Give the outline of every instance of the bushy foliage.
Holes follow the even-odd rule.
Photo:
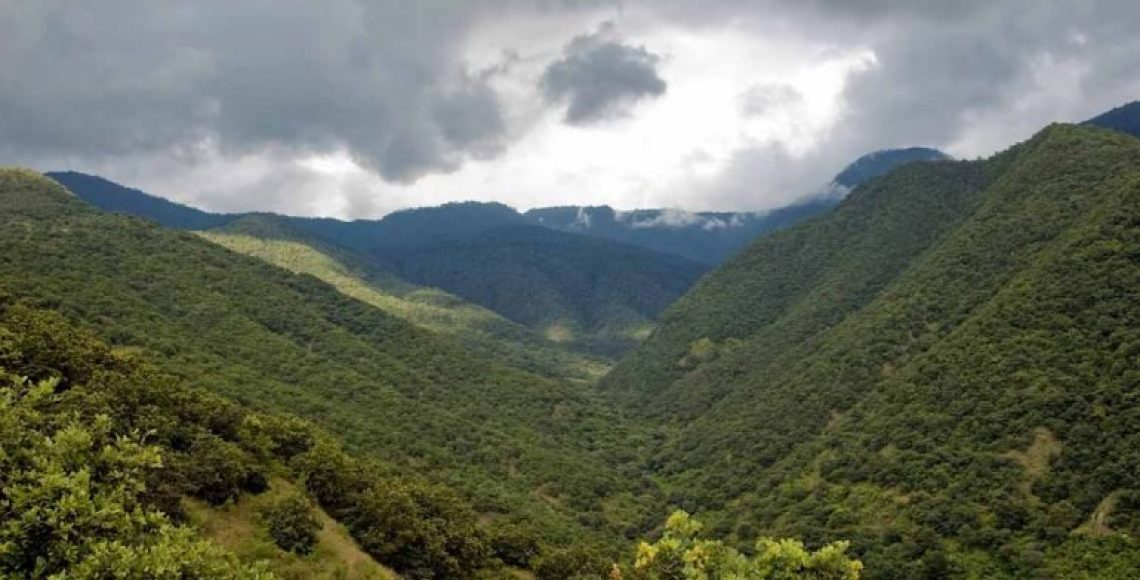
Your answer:
[[[263,491],[265,487],[265,478],[246,452],[237,445],[210,434],[202,434],[195,438],[182,465],[183,474],[190,493],[215,505],[219,505],[234,499],[244,491],[257,492]]]
[[[307,554],[311,552],[317,540],[317,534],[320,530],[321,526],[313,514],[310,502],[302,494],[292,494],[286,496],[269,506],[262,514],[262,518],[272,538],[280,549],[299,554]]]
[[[1115,534],[1137,534],[1135,507],[1124,499],[1136,491],[1140,441],[1136,434],[1136,354],[1140,344],[1140,238],[1140,140],[1093,128],[1054,126],[991,160],[909,165],[854,191],[833,213],[763,239],[701,283],[668,311],[655,335],[605,379],[606,386],[667,427],[650,464],[667,483],[676,506],[706,512],[712,531],[743,546],[755,535],[791,536],[816,544],[833,537],[848,538],[871,577],[1034,576],[1053,566],[1054,550],[1074,534],[1091,533],[1089,543],[1111,542]]]
[[[121,358],[87,333],[75,331],[58,316],[23,306],[0,296],[0,573],[39,577],[65,571],[76,577],[264,577],[264,567],[246,565],[173,523],[164,511],[187,493],[214,503],[224,503],[252,490],[250,473],[261,474],[285,461],[325,508],[347,526],[368,553],[410,577],[468,577],[489,564],[484,535],[469,504],[448,489],[398,476],[393,466],[361,462],[343,451],[330,436],[297,419],[253,413],[226,400],[183,387],[145,365]],[[312,547],[317,525],[306,500],[298,496],[284,500],[266,514],[265,523],[282,548],[302,552]],[[36,383],[23,377],[38,375]]]
[[[637,548],[637,555],[628,571],[615,570],[611,577],[638,580],[678,580],[753,579],[858,580],[863,563],[846,555],[848,543],[840,540],[811,553],[799,540],[762,538],[756,541],[755,556],[744,555],[719,541],[700,539],[701,523],[684,512],[676,512],[667,519],[661,539],[650,544],[644,541]]]
[[[288,220],[279,216],[256,215],[243,218],[221,230],[201,232],[203,237],[237,252],[256,257],[291,271],[312,275],[334,286],[341,292],[395,316],[437,333],[455,338],[472,353],[499,361],[505,364],[549,377],[588,381],[595,380],[609,368],[606,362],[540,336],[531,329],[506,319],[496,313],[438,289],[415,286],[379,270],[365,257],[309,239],[288,224]]]
[[[321,424],[353,451],[383,458],[403,471],[455,487],[483,512],[510,515],[543,541],[567,545],[572,538],[611,539],[639,532],[646,519],[641,509],[656,502],[651,483],[638,471],[638,459],[630,450],[641,435],[589,389],[528,374],[468,352],[448,339],[412,326],[307,275],[298,275],[230,251],[190,233],[165,230],[137,219],[99,213],[46,179],[23,173],[3,173],[0,180],[0,275],[13,293],[95,331],[120,353],[144,359],[190,386],[212,392],[262,411],[292,414]],[[185,409],[185,418],[208,426],[212,434],[258,461],[279,454],[297,456],[312,443],[312,437],[298,430],[296,440],[281,439],[272,426],[247,423],[235,406],[212,402],[170,406]],[[179,428],[177,420],[163,429],[173,449],[191,454],[200,433]],[[219,502],[239,488],[232,470],[219,490],[200,485],[211,473],[201,472],[193,479]],[[208,461],[228,457],[233,468],[239,459],[230,447],[212,440],[197,456]],[[611,492],[625,492],[622,512],[607,512],[602,503]]]
[[[573,546],[569,548],[551,550],[539,559],[535,568],[535,576],[540,580],[601,580],[609,577],[614,567],[612,560],[597,550],[584,546]]]
[[[806,549],[802,542],[796,540],[763,538],[757,541],[754,556],[749,557],[719,541],[700,539],[701,524],[681,510],[671,515],[666,522],[662,538],[654,543],[643,542],[638,546],[636,559],[628,572],[613,576],[635,580],[656,580],[771,579],[858,580],[863,564],[846,556],[848,542],[835,542],[813,552]]]
[[[163,467],[163,452],[159,447],[147,444],[143,432],[123,430],[106,413],[87,417],[68,408],[60,391],[84,388],[65,372],[33,383],[11,372],[28,368],[20,363],[46,362],[26,358],[10,330],[0,326],[0,461],[0,575],[5,577],[134,578],[269,578],[264,568],[242,564],[214,545],[195,537],[191,531],[177,526],[146,502],[147,480]],[[43,372],[53,374],[61,369],[39,368]],[[64,387],[64,378],[73,379]]]
[[[487,563],[487,549],[481,531],[475,526],[475,514],[459,498],[445,488],[406,481],[391,480],[369,486],[358,498],[348,524],[365,550],[396,568],[409,578],[458,578],[467,576]]]

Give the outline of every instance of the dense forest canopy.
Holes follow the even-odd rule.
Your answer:
[[[351,243],[317,232],[328,224],[261,214],[213,220],[191,212],[178,229],[98,210],[51,180],[24,169],[0,170],[0,506],[0,572],[14,576],[137,577],[158,569],[166,577],[332,577],[487,578],[529,573],[538,578],[759,578],[1126,577],[1140,566],[1140,434],[1140,142],[1128,132],[1131,107],[1079,125],[1050,125],[1031,139],[984,160],[954,161],[934,156],[867,179],[833,208],[760,238],[686,291],[704,269],[685,259],[532,225],[507,207],[467,204],[393,217],[419,245],[379,258],[377,230],[364,228]],[[564,311],[593,330],[589,343],[569,345],[535,331]],[[436,288],[457,280],[494,297],[492,308]],[[624,345],[604,347],[606,340],[641,324],[643,335]],[[467,230],[428,224],[451,212],[466,216]],[[610,355],[645,340],[597,383]],[[502,276],[472,280],[470,272],[498,269]],[[171,220],[185,212],[158,203]]]
[[[667,310],[655,335],[604,379],[605,386],[645,416],[674,427],[649,459],[676,504],[702,513],[720,533],[748,537],[758,530],[810,539],[849,538],[871,577],[1064,575],[1075,552],[1099,553],[1104,576],[1137,565],[1137,483],[1137,358],[1140,345],[1140,140],[1099,129],[1054,124],[1028,141],[985,161],[918,163],[863,185],[832,213],[760,240]]]

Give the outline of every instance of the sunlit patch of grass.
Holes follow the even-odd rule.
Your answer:
[[[315,513],[322,526],[313,553],[301,556],[284,551],[276,546],[260,520],[260,511],[277,500],[296,491],[294,484],[280,478],[274,478],[268,491],[257,496],[243,495],[236,503],[220,507],[212,507],[198,499],[184,498],[183,503],[191,522],[203,535],[227,548],[244,560],[262,560],[268,562],[273,572],[284,579],[345,579],[366,580],[399,578],[395,573],[379,564],[360,548],[345,529],[318,507],[314,506]]]
[[[550,328],[542,336],[495,313],[438,289],[414,286],[397,278],[376,278],[355,270],[336,257],[300,241],[262,238],[243,234],[211,232],[198,232],[202,237],[236,252],[252,256],[293,272],[311,275],[333,286],[343,294],[375,307],[391,315],[436,333],[454,337],[474,352],[490,356],[503,363],[544,375],[581,381],[593,381],[609,370],[609,364],[565,347],[577,337],[570,327]]]

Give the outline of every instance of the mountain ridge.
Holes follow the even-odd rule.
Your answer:
[[[862,185],[830,215],[759,240],[667,310],[654,334],[603,380],[603,386],[631,400],[628,406],[671,428],[650,461],[668,489],[685,489],[682,506],[716,516],[714,526],[729,535],[760,531],[810,538],[847,537],[867,565],[868,575],[1015,577],[1062,565],[1073,550],[1121,550],[1113,562],[1135,561],[1140,547],[1114,535],[1135,532],[1137,503],[1117,504],[1106,534],[1090,537],[1081,532],[1108,497],[1136,497],[1137,484],[1128,474],[1139,458],[1127,448],[1140,444],[1127,426],[1138,408],[1119,397],[1135,397],[1135,376],[1127,361],[1140,343],[1133,320],[1140,320],[1137,211],[1140,201],[1140,140],[1096,128],[1052,124],[1030,140],[986,160],[912,165]],[[823,260],[824,278],[802,271],[797,252],[813,261],[831,251],[835,261]],[[937,200],[947,203],[945,217],[922,223]],[[845,220],[856,226],[863,218],[876,227],[850,228],[853,237],[836,236]],[[900,211],[908,201],[918,202],[916,211]]]

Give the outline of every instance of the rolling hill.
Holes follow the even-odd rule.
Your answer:
[[[1117,132],[1054,124],[1030,140],[987,160],[911,164],[858,187],[834,212],[763,238],[708,277],[664,313],[658,330],[604,380],[604,386],[669,431],[650,461],[671,501],[690,510],[717,514],[714,528],[725,535],[792,534],[817,542],[828,536],[850,538],[870,577],[942,577],[1113,576],[1140,563],[1140,506],[1137,355],[1140,337],[1140,141]]]

